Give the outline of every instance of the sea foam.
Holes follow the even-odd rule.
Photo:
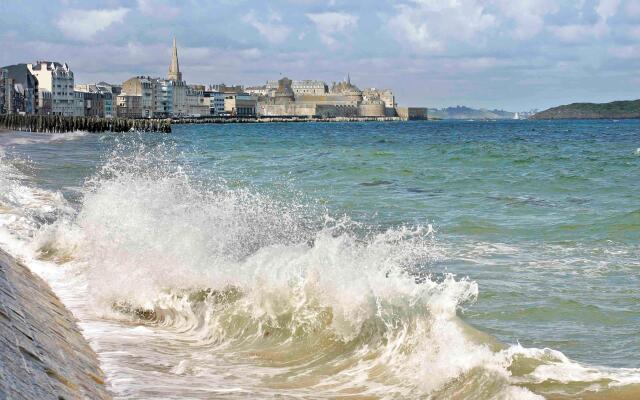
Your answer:
[[[4,207],[38,211],[40,202],[60,211],[54,221],[33,222],[19,240],[32,243],[33,262],[54,261],[64,267],[53,287],[82,304],[86,328],[118,395],[139,397],[161,389],[164,398],[192,393],[194,398],[214,390],[258,397],[286,393],[305,398],[354,394],[388,398],[539,398],[528,389],[543,393],[548,382],[570,382],[576,391],[640,382],[638,370],[607,370],[577,365],[558,352],[504,345],[461,321],[461,308],[477,299],[479,288],[475,281],[435,272],[436,262],[444,257],[430,226],[378,229],[357,224],[346,217],[336,218],[321,210],[251,189],[231,189],[222,182],[203,182],[178,163],[176,153],[163,147],[115,151],[98,174],[87,182],[79,212],[72,211],[56,193],[34,195],[30,187],[20,184],[6,169],[4,178],[14,186],[1,197]],[[153,374],[164,383],[160,389],[144,377],[150,365],[159,365]],[[3,229],[18,232],[13,225],[3,223]],[[36,212],[22,211],[25,221]],[[243,376],[243,386],[232,376]],[[22,190],[31,195],[11,195]]]

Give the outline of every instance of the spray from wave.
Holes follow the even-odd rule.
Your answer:
[[[477,299],[478,284],[452,275],[431,273],[441,255],[430,226],[373,229],[292,201],[264,195],[253,189],[230,189],[222,182],[198,181],[188,169],[176,162],[176,152],[161,145],[154,148],[119,146],[99,174],[87,182],[79,213],[64,213],[53,223],[44,223],[33,241],[42,258],[72,265],[74,273],[80,276],[94,313],[106,321],[119,321],[123,332],[133,324],[150,330],[135,330],[137,345],[127,348],[137,360],[164,384],[151,390],[149,380],[119,379],[113,390],[124,396],[148,394],[164,397],[183,396],[196,381],[205,386],[189,394],[206,397],[210,386],[229,387],[224,396],[240,395],[269,396],[285,393],[293,397],[370,396],[380,398],[538,398],[533,392],[569,395],[640,382],[640,371],[595,369],[582,366],[554,351],[505,346],[464,323],[458,315],[462,307]],[[114,362],[106,369],[115,377],[134,374],[130,365]],[[215,379],[226,371],[236,371],[233,382]]]

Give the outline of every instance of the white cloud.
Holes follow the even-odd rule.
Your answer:
[[[640,2],[638,2],[634,0],[628,0],[625,5],[624,8],[625,14],[629,16],[636,17],[640,16]]]
[[[610,28],[607,21],[612,17],[616,15],[620,4],[620,0],[600,0],[598,4],[595,6],[594,10],[598,16],[598,20],[592,24],[569,24],[549,27],[549,30],[561,41],[567,43],[576,43],[601,38],[610,32]]]
[[[77,10],[69,10],[63,13],[57,23],[57,27],[61,30],[64,35],[70,38],[83,41],[90,41],[95,34],[106,29],[113,24],[122,22],[130,9],[120,7],[116,9]]]
[[[255,13],[251,10],[242,20],[255,28],[264,37],[271,43],[280,43],[284,42],[292,30],[286,26],[281,24],[282,20],[279,14],[271,12],[267,20],[263,21],[256,17]]]
[[[553,35],[562,42],[567,43],[577,43],[582,42],[593,37],[595,34],[594,25],[574,24],[569,24],[567,25],[557,26],[553,26],[548,29],[553,33]]]
[[[306,14],[306,15],[315,25],[321,40],[328,46],[331,47],[335,46],[337,42],[335,35],[345,33],[356,28],[359,17],[347,13],[331,12],[324,12],[326,13]]]
[[[160,1],[154,0],[138,0],[137,2],[139,11],[144,15],[152,17],[166,20],[170,20],[176,18],[180,13],[180,8],[166,4]]]
[[[601,0],[598,4],[595,9],[600,18],[606,22],[607,19],[614,16],[617,12],[618,8],[620,4],[620,0]]]
[[[389,19],[388,26],[399,42],[407,44],[415,51],[435,52],[445,50],[447,42],[462,41],[477,41],[477,35],[495,25],[496,17],[485,10],[482,0],[413,0],[408,4],[403,4],[396,6],[397,14]]]
[[[250,49],[245,49],[241,50],[238,52],[241,58],[248,60],[254,60],[258,59],[262,56],[262,52],[257,48],[248,48]]]
[[[556,2],[552,0],[521,0],[517,1],[507,0],[497,0],[495,4],[504,17],[511,19],[515,22],[515,26],[513,33],[517,39],[528,39],[536,35],[543,30],[545,23],[544,19],[546,15],[557,12],[558,6]]]
[[[619,0],[601,0],[596,7],[595,10],[599,17],[599,21],[594,25],[595,33],[599,36],[608,33],[609,29],[607,23],[609,18],[613,17],[617,12],[620,2]]]

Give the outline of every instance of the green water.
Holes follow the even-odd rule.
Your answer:
[[[478,283],[479,298],[458,311],[464,321],[504,343],[559,350],[574,361],[603,367],[639,368],[640,353],[640,121],[568,121],[442,122],[176,125],[171,135],[144,134],[133,139],[124,135],[84,135],[68,141],[39,141],[35,134],[4,135],[0,142],[7,156],[30,160],[23,168],[42,187],[63,192],[72,204],[81,204],[80,187],[108,158],[112,148],[132,141],[152,148],[161,144],[176,150],[175,163],[186,167],[196,180],[221,182],[229,188],[242,188],[309,207],[311,213],[326,209],[333,217],[344,215],[374,231],[431,224],[436,232],[434,258],[421,267],[435,275],[450,272]]]

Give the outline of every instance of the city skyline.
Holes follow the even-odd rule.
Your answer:
[[[632,1],[612,0],[566,2],[561,5],[546,1],[512,3],[504,1],[436,1],[378,2],[377,7],[370,7],[364,2],[296,0],[272,2],[268,5],[247,1],[233,2],[227,1],[178,3],[144,0],[133,2],[113,1],[83,1],[33,2],[28,14],[20,11],[21,4],[0,4],[1,37],[5,44],[0,52],[0,66],[43,59],[67,62],[73,69],[78,83],[105,81],[117,83],[136,75],[165,76],[171,49],[168,45],[175,35],[180,46],[181,66],[185,81],[205,84],[221,82],[251,86],[282,77],[339,81],[348,73],[359,87],[392,87],[400,104],[437,108],[462,104],[473,107],[500,108],[516,111],[580,101],[595,102],[637,98],[635,87],[639,81],[636,71],[640,65],[640,47],[633,42],[639,38],[640,5]]]

